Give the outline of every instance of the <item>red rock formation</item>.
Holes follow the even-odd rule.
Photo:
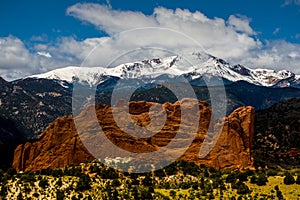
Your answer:
[[[193,109],[194,104],[192,104],[190,99],[184,99],[173,104],[167,103],[160,105],[154,103],[144,102],[133,102],[129,103],[130,119],[123,114],[122,105],[113,111],[110,107],[102,105],[90,106],[85,109],[76,119],[76,127],[80,133],[80,138],[77,134],[73,120],[69,117],[56,119],[53,124],[49,126],[39,141],[18,146],[15,152],[13,167],[20,171],[34,171],[47,168],[52,168],[63,167],[69,164],[90,161],[96,157],[116,155],[111,151],[111,145],[115,145],[119,148],[129,152],[140,153],[145,153],[157,151],[169,144],[180,131],[179,126],[188,127],[183,130],[189,130],[188,125],[193,117],[192,112],[181,119],[182,108],[187,109]],[[207,156],[203,158],[199,159],[199,152],[207,133],[211,116],[211,111],[207,104],[198,102],[200,118],[198,130],[194,140],[180,159],[182,159],[200,164],[203,163],[221,170],[227,168],[245,168],[253,166],[253,160],[250,155],[253,133],[254,111],[252,107],[242,107],[236,110],[229,116],[224,119],[224,126],[219,138],[215,145]],[[151,123],[153,129],[159,128],[157,133],[151,137],[140,138],[126,133],[132,129],[129,120],[141,127],[145,127]],[[164,116],[164,111],[156,111],[157,118],[152,121],[149,116],[152,112],[150,108],[156,107],[161,108],[167,112]],[[103,133],[99,133],[99,124],[105,135],[113,144],[106,143],[98,138]],[[188,131],[176,139],[184,141],[193,134]],[[97,147],[92,153],[88,152],[83,144],[87,144]],[[118,122],[126,124],[121,129],[115,122],[112,112],[118,116]],[[97,121],[93,120],[93,113],[96,107]],[[161,128],[160,123],[166,116],[166,120]],[[145,128],[145,134],[149,134],[149,130]],[[175,152],[178,149],[168,149]],[[216,122],[215,127],[220,126]],[[161,154],[162,158],[167,155]]]
[[[241,107],[235,110],[234,112],[224,119],[223,129],[216,143],[212,149],[206,157],[199,159],[199,153],[202,143],[195,140],[191,146],[186,152],[182,159],[198,163],[199,164],[204,164],[215,168],[221,170],[228,168],[235,168],[244,169],[253,167],[253,159],[251,156],[251,151],[252,141],[254,130],[253,131],[254,123],[254,109],[249,106],[247,107]],[[203,140],[204,134],[197,137],[200,138],[199,141]]]
[[[71,117],[57,118],[54,123],[50,125],[47,129],[43,134],[39,141],[31,143],[29,142],[23,145],[19,145],[15,150],[14,156],[13,167],[19,171],[35,171],[43,169],[52,168],[57,168],[66,166],[70,164],[79,163],[94,160],[94,157],[86,150],[76,132],[73,120]]]

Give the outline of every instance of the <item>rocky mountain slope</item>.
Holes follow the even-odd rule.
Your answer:
[[[253,143],[253,155],[258,165],[278,166],[287,167],[291,167],[300,166],[300,98],[285,101],[277,104],[265,110],[257,111],[255,118],[255,125],[254,129],[255,131]]]
[[[30,76],[30,78],[35,78],[52,79],[70,82],[68,83],[78,82],[92,86],[98,85],[104,82],[109,77],[116,77],[122,79],[135,79],[156,78],[163,75],[167,75],[171,77],[176,77],[183,76],[194,83],[199,82],[198,85],[205,76],[205,80],[210,80],[213,76],[224,80],[225,84],[239,81],[243,81],[260,86],[273,87],[299,87],[300,80],[300,76],[285,70],[277,71],[265,69],[251,69],[241,65],[232,65],[221,59],[215,57],[206,53],[190,53],[192,54],[179,55],[163,58],[156,58],[151,60],[147,60],[122,64],[111,68],[95,67],[83,67],[71,66],[64,68],[58,69],[42,74]]]
[[[80,137],[76,134],[75,126],[73,120],[69,117],[57,119],[45,132],[39,141],[19,145],[15,151],[13,166],[16,170],[29,171],[34,171],[46,168],[64,167],[68,164],[89,161],[97,157],[109,156],[115,152],[110,151],[111,147],[110,145],[99,140],[101,133],[95,132],[96,128],[100,124],[107,138],[115,145],[122,149],[132,152],[140,154],[159,150],[164,147],[178,134],[178,126],[185,126],[189,119],[180,120],[180,105],[178,101],[173,104],[166,103],[161,106],[167,111],[167,120],[164,126],[158,133],[153,136],[144,138],[139,138],[128,134],[116,124],[112,115],[111,107],[103,105],[96,105],[97,115],[99,122],[93,123],[91,112],[95,107],[91,106],[87,107],[76,119],[77,127],[83,130]],[[245,168],[253,166],[253,160],[250,153],[252,144],[254,116],[254,109],[251,107],[242,107],[236,110],[224,120],[224,128],[216,145],[206,157],[199,159],[199,152],[205,137],[212,137],[207,134],[209,123],[211,116],[211,111],[207,104],[199,102],[199,112],[201,116],[199,123],[199,127],[195,138],[192,143],[184,154],[180,159],[194,162],[198,164],[203,163],[218,169],[235,168]],[[137,125],[143,127],[150,123],[148,114],[150,106],[158,106],[154,103],[140,102],[133,102],[129,104],[132,121]],[[92,156],[84,147],[81,143],[95,145],[95,149]],[[178,139],[184,141],[187,137],[191,137],[190,132],[186,132]],[[182,99],[185,106],[191,106],[190,99]],[[121,122],[127,123],[129,118],[120,118]],[[116,114],[124,111],[116,109]],[[220,126],[216,122],[215,127]],[[166,157],[162,153],[161,158]],[[169,151],[177,150],[171,148]]]
[[[14,122],[16,129],[29,139],[34,138],[45,130],[47,126],[51,123],[58,117],[69,115],[71,112],[71,89],[63,87],[56,81],[43,79],[27,79],[11,82],[7,82],[0,77],[0,117]]]
[[[227,114],[229,114],[234,110],[239,107],[244,106],[251,106],[255,108],[255,110],[262,110],[270,107],[275,104],[289,99],[296,98],[300,98],[300,90],[296,88],[274,88],[258,86],[244,81],[239,81],[225,86],[225,90],[227,103]],[[175,95],[169,90],[163,87],[158,87],[146,90],[141,90],[137,91],[132,95],[131,100],[137,101],[142,100],[149,101],[153,102],[154,101],[161,103],[168,102],[174,103],[177,99]],[[211,99],[210,92],[207,87],[192,86],[197,97],[200,101],[204,101],[210,103]],[[96,100],[99,100],[99,104],[100,103],[110,104],[110,95],[107,93],[103,93],[96,96]],[[213,90],[216,91],[220,90],[220,94],[223,88],[213,87]]]

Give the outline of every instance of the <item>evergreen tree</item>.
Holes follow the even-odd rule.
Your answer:
[[[89,176],[85,174],[82,174],[79,179],[79,181],[77,185],[76,189],[80,191],[87,190],[91,188],[90,184],[91,180]]]
[[[17,197],[17,200],[23,200],[23,196],[21,192],[20,192]]]
[[[172,190],[171,189],[169,193],[173,200],[174,198],[175,200],[176,195],[176,191]]]
[[[300,184],[300,175],[299,173],[296,179],[296,184]]]
[[[152,178],[151,179],[150,175],[147,174],[143,180],[142,179],[142,183],[143,185],[148,187],[153,185]]]
[[[279,200],[283,200],[284,198],[281,191],[280,190],[277,184],[274,188],[276,191],[276,195]]]
[[[257,182],[257,178],[254,174],[252,177],[251,175],[250,182],[250,183],[255,184]]]
[[[232,183],[236,182],[236,178],[235,173],[231,173],[227,175],[229,176],[226,177],[226,183]]]
[[[60,187],[62,186],[62,181],[60,177],[56,183],[57,186]]]
[[[43,188],[44,190],[48,185],[48,180],[43,178],[43,180],[42,178],[39,182],[39,187]]]
[[[63,200],[64,198],[64,192],[60,190],[57,190],[56,195],[56,199],[59,200]]]
[[[296,183],[295,182],[295,180],[293,176],[288,172],[285,173],[284,184],[289,185]]]
[[[243,182],[248,180],[248,174],[243,172],[237,172],[236,176],[237,180],[238,178],[240,182]]]
[[[250,189],[249,188],[245,183],[241,182],[242,183],[238,186],[237,193],[238,194],[246,194],[250,193]]]
[[[256,184],[259,186],[261,186],[266,185],[266,184],[268,181],[267,176],[263,173],[259,173],[259,174],[256,180]]]

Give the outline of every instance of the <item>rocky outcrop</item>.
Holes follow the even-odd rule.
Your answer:
[[[253,135],[254,109],[251,107],[242,107],[236,110],[229,116],[223,119],[224,126],[218,138],[216,134],[211,132],[211,127],[209,128],[211,117],[211,110],[206,103],[198,102],[194,104],[191,99],[184,99],[173,104],[167,103],[162,105],[149,102],[131,102],[129,105],[129,116],[124,114],[124,108],[128,108],[128,104],[120,101],[117,108],[112,109],[111,107],[104,105],[88,106],[80,115],[75,118],[76,126],[75,127],[73,119],[69,117],[57,119],[44,133],[42,137],[39,141],[18,146],[15,151],[13,167],[20,171],[34,171],[47,168],[52,168],[63,167],[69,164],[89,161],[100,157],[119,155],[116,149],[120,149],[120,153],[125,152],[142,154],[162,150],[166,147],[168,147],[168,152],[176,152],[183,149],[185,153],[179,158],[199,164],[205,164],[221,170],[228,168],[245,168],[252,167],[253,161],[250,155]],[[193,110],[198,103],[197,111],[200,115],[199,126],[195,128],[196,136],[191,133],[189,127],[193,118],[193,112],[187,112],[184,119],[180,119],[184,109],[189,109]],[[183,144],[192,136],[191,143],[188,147],[181,147],[167,146],[175,139]],[[202,147],[211,148],[210,153],[203,158],[199,157],[199,152]],[[136,130],[142,130],[143,137],[132,135]],[[163,152],[157,155],[157,159],[167,158],[167,154]],[[216,130],[221,123],[219,122],[214,123],[212,130]],[[109,143],[103,141],[103,133],[109,139]],[[96,109],[97,120],[92,119]],[[133,129],[136,125],[142,129]],[[80,138],[76,132],[76,127],[80,134]],[[203,141],[211,141],[207,143],[203,146]],[[150,135],[153,130],[156,134]],[[98,131],[100,126],[102,131]],[[155,117],[151,117],[154,113]],[[111,148],[115,146],[119,148]],[[208,135],[208,128],[210,132]]]
[[[251,156],[251,151],[254,128],[254,109],[249,106],[247,107],[241,107],[235,110],[234,112],[224,119],[222,132],[220,134],[218,139],[214,138],[211,140],[217,140],[217,143],[212,142],[210,143],[214,145],[208,155],[203,158],[199,159],[199,151],[203,144],[198,142],[195,140],[182,158],[182,159],[213,167],[217,169],[222,170],[228,168],[233,168],[244,169],[253,167],[253,159]],[[200,138],[204,136],[202,135]],[[209,143],[207,146],[209,147]]]
[[[48,128],[43,134],[39,141],[31,143],[29,142],[19,145],[15,150],[14,156],[13,167],[19,171],[35,171],[43,169],[52,168],[58,168],[66,166],[72,164],[76,163],[80,163],[93,160],[94,158],[85,148],[79,138],[74,125],[73,119],[70,117],[56,119],[54,123],[49,126]]]

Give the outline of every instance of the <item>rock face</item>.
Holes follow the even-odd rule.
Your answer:
[[[223,120],[224,126],[217,139],[215,134],[208,134],[209,127],[211,116],[211,110],[206,103],[199,102],[192,104],[190,99],[184,99],[173,104],[167,103],[162,105],[148,102],[133,102],[129,103],[129,118],[124,115],[124,107],[128,108],[128,104],[120,102],[117,108],[112,109],[111,107],[104,105],[89,106],[75,118],[76,128],[80,134],[80,138],[76,131],[73,119],[69,117],[57,119],[44,133],[42,137],[39,141],[23,145],[19,145],[15,151],[13,167],[20,171],[34,171],[47,168],[52,168],[63,167],[69,164],[90,161],[97,157],[114,157],[116,153],[112,146],[116,146],[125,152],[142,154],[162,150],[175,140],[185,144],[188,138],[192,137],[190,146],[183,148],[179,148],[169,147],[167,151],[176,153],[176,151],[184,149],[185,153],[178,158],[200,164],[205,164],[221,170],[228,168],[248,168],[253,166],[253,160],[250,153],[251,149],[253,135],[254,109],[251,107],[240,107]],[[193,116],[192,113],[186,115],[184,119],[180,119],[184,109],[192,109],[192,105],[198,105],[197,110],[200,115],[199,124],[195,130],[196,134],[194,135],[188,131],[189,125]],[[212,149],[209,154],[202,158],[199,157],[200,150],[206,137],[212,137],[207,141],[218,141],[208,143],[204,146]],[[135,132],[134,125],[139,126],[145,135],[145,137],[138,137],[128,133]],[[157,159],[165,158],[168,155],[163,152],[157,155]],[[110,142],[111,143],[103,142],[103,133]],[[97,121],[95,121],[92,114],[96,110]],[[217,122],[213,124],[215,130],[221,123]],[[154,112],[157,118],[150,118]],[[154,135],[150,135],[151,130],[156,131]],[[98,131],[100,126],[103,132]],[[88,147],[83,145],[88,143]],[[156,108],[161,109],[157,112]]]
[[[224,119],[224,123],[222,132],[220,133],[219,138],[212,149],[207,156],[199,160],[199,151],[201,147],[201,144],[195,140],[182,158],[182,159],[195,162],[199,164],[204,164],[215,168],[221,170],[228,168],[237,168],[241,169],[252,168],[254,161],[251,155],[251,151],[254,128],[254,109],[250,106],[246,107],[241,107],[235,110],[234,112]],[[199,135],[200,141],[203,135]]]
[[[57,118],[54,123],[50,125],[46,131],[43,134],[39,141],[31,143],[29,142],[19,145],[15,150],[14,156],[13,167],[19,171],[35,171],[43,169],[52,168],[58,168],[66,166],[70,164],[79,163],[92,160],[94,159],[85,148],[77,135],[73,120],[71,117]]]

